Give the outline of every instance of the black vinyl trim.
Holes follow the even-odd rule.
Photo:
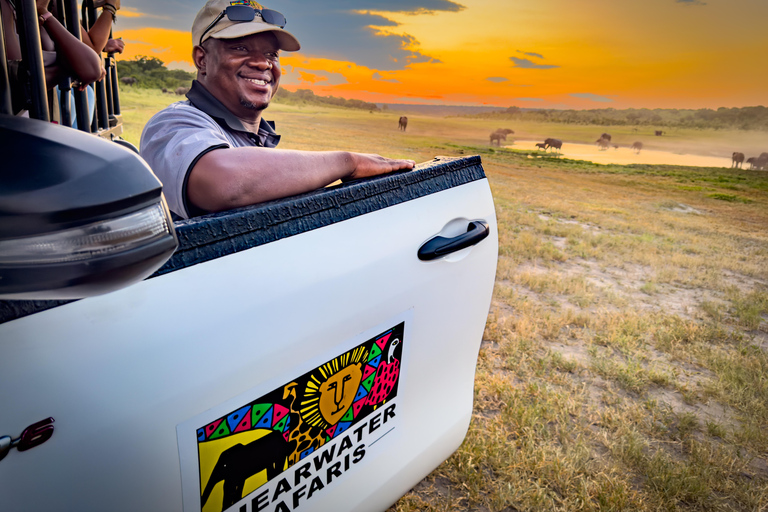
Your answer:
[[[180,221],[175,224],[180,246],[169,261],[153,275],[160,275],[329,225],[481,179],[486,178],[479,155],[460,159],[437,160],[413,170],[342,184],[293,197],[289,200],[280,200]]]
[[[485,174],[479,155],[459,159],[443,157],[422,165],[411,171],[400,172],[368,179],[354,181],[285,199],[175,222],[179,245],[171,259],[149,278],[162,275],[231,254],[336,223],[485,178]],[[64,304],[71,301],[0,301],[0,323],[5,322]]]

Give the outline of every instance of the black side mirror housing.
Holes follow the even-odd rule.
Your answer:
[[[172,255],[179,243],[162,194],[162,185],[145,162],[135,153],[121,146],[82,132],[42,121],[0,114],[0,281],[0,299],[75,299],[109,292],[129,285],[150,275]]]

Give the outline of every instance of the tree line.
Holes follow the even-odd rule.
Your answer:
[[[370,103],[355,99],[348,99],[331,96],[321,96],[315,95],[313,91],[305,89],[299,89],[293,92],[280,87],[275,97],[275,102],[291,105],[299,105],[306,104],[330,106],[365,110],[372,111],[378,111],[380,110],[376,104]]]
[[[131,60],[120,60],[118,63],[118,70],[120,78],[126,78],[131,77],[136,79],[135,87],[150,89],[166,89],[172,91],[179,87],[190,87],[192,81],[196,76],[195,74],[178,69],[172,70],[167,69],[162,61],[154,57],[139,56]]]
[[[768,108],[760,106],[736,108],[700,109],[626,109],[620,110],[611,108],[603,109],[578,110],[534,109],[522,109],[516,106],[511,106],[504,111],[466,116],[504,120],[516,120],[570,124],[610,126],[652,126],[658,128],[678,128],[760,130],[768,131]]]

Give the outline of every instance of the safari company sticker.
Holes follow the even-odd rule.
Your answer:
[[[184,456],[181,440],[182,470],[185,463],[196,465],[199,486],[194,484],[197,501],[192,504],[187,483],[183,481],[185,511],[220,512],[229,510],[246,512],[269,511],[291,511],[306,504],[342,479],[345,473],[351,471],[370,454],[371,447],[394,429],[398,421],[397,398],[403,355],[405,322],[401,322],[263,395],[202,424],[190,420],[179,426],[180,439],[184,429],[196,428],[196,463]]]

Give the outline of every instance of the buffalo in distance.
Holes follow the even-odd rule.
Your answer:
[[[490,144],[493,145],[495,140],[497,146],[500,146],[501,139],[502,140],[506,141],[507,135],[514,134],[513,130],[506,128],[502,129],[498,129],[490,134]]]

